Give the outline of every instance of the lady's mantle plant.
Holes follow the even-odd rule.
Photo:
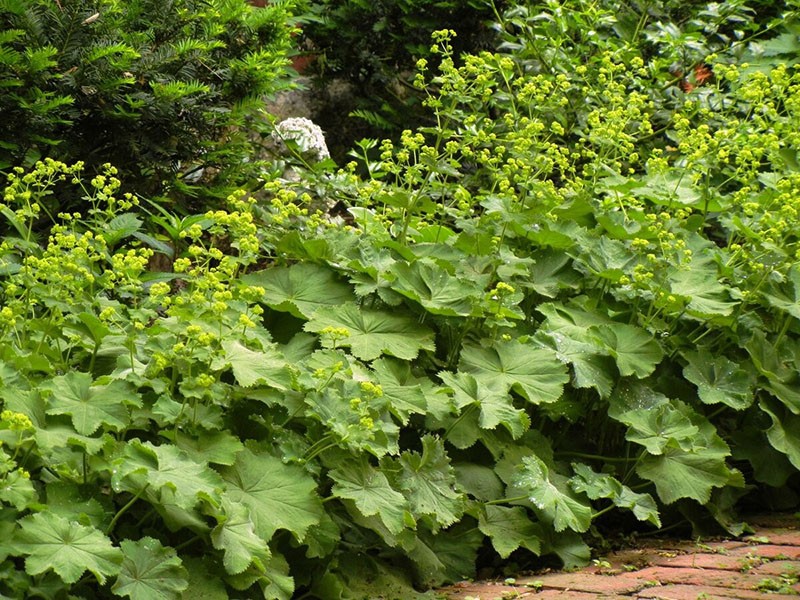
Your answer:
[[[604,43],[610,15],[595,13],[597,41],[572,69],[550,68],[518,48],[453,59],[448,30],[435,33],[442,68],[432,75],[421,62],[418,84],[438,125],[404,133],[397,142],[362,143],[364,177],[355,174],[359,165],[293,182],[267,180],[263,202],[235,193],[225,209],[185,217],[140,215],[110,165],[95,176],[51,160],[11,173],[0,209],[5,223],[0,260],[0,593],[11,598],[111,597],[324,598],[426,597],[417,590],[473,575],[477,557],[526,559],[552,553],[569,566],[589,560],[584,534],[601,531],[607,514],[650,528],[689,522],[742,532],[733,507],[791,493],[798,466],[798,269],[798,70],[791,68],[706,55],[716,81],[683,93],[666,65],[647,59],[632,45]],[[88,210],[54,215],[49,232],[38,225],[61,195],[82,197]],[[350,203],[348,222],[313,209],[332,197]],[[517,15],[520,41],[540,24]]]

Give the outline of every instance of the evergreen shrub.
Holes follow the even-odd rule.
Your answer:
[[[91,172],[104,163],[113,162],[128,183],[136,182],[140,194],[160,193],[164,183],[192,194],[186,183],[202,173],[207,179],[222,182],[241,177],[242,165],[249,153],[247,136],[241,131],[247,116],[260,107],[265,96],[286,85],[286,55],[291,44],[290,2],[277,1],[264,8],[254,8],[242,0],[2,0],[0,8],[0,168],[29,164],[43,156],[70,162],[83,161]]]

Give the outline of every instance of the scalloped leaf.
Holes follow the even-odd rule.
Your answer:
[[[492,347],[466,346],[462,350],[459,370],[473,375],[476,380],[492,389],[499,390],[505,393],[511,388],[533,404],[554,402],[560,398],[565,384],[569,379],[567,367],[560,361],[552,350],[514,341],[495,343]]]
[[[361,360],[370,361],[384,355],[388,355],[407,360],[414,360],[421,350],[434,351],[433,332],[428,328],[419,324],[416,319],[403,315],[362,308],[354,304],[347,304],[337,307],[325,307],[317,310],[305,326],[306,331],[318,333],[328,327],[347,329],[349,336],[336,342],[338,346],[350,347],[352,354]],[[323,345],[332,346],[328,340],[323,339]]]
[[[355,299],[351,286],[341,282],[330,268],[312,263],[299,263],[288,267],[275,267],[243,276],[242,281],[247,284],[264,288],[263,302],[275,310],[290,313],[296,317],[307,320],[318,309],[324,306],[339,306]]]
[[[174,549],[162,546],[161,542],[151,537],[144,537],[137,541],[123,540],[120,544],[124,557],[119,575],[111,590],[118,596],[126,596],[134,600],[178,600],[183,597],[182,592],[188,588],[188,574]]]
[[[100,584],[104,584],[107,576],[116,576],[120,571],[120,566],[123,560],[123,552],[113,546],[109,538],[96,528],[79,524],[49,512],[44,512],[28,516],[19,521],[20,527],[14,537],[13,546],[16,551],[27,556],[25,563],[26,572],[31,575],[39,575],[51,569],[67,584],[76,583],[87,570],[92,573]]]

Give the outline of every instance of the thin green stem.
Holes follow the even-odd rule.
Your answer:
[[[615,509],[616,507],[613,503],[605,508],[593,513],[591,519],[593,520]]]
[[[110,535],[119,519],[133,506],[138,499],[142,496],[149,486],[147,483],[143,488],[126,503],[115,515],[109,525],[105,531],[106,535]]]
[[[563,452],[558,452],[555,454],[559,457],[568,457],[581,458],[589,460],[594,460],[606,462],[619,462],[626,463],[632,460],[628,457],[613,457],[576,452],[565,451]]]
[[[525,495],[509,498],[504,498],[485,502],[483,506],[496,505],[508,504],[510,503],[530,500],[529,496]]]

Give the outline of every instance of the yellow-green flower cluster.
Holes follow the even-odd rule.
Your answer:
[[[0,414],[0,422],[7,426],[6,427],[12,431],[24,431],[34,429],[34,426],[29,417],[21,413],[8,410],[3,410]]]

